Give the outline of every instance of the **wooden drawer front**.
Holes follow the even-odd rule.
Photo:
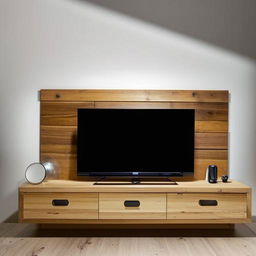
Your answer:
[[[167,193],[167,219],[228,219],[247,218],[247,213],[246,194],[225,194],[203,193]]]
[[[26,219],[98,219],[98,193],[25,193],[23,200],[23,218]]]
[[[166,219],[166,193],[99,193],[99,219]]]

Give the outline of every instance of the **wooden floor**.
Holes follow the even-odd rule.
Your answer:
[[[2,223],[0,226],[0,256],[5,255],[19,255],[42,256],[47,255],[52,256],[59,255],[63,256],[68,255],[85,255],[94,256],[98,255],[109,256],[120,256],[158,256],[181,255],[198,256],[202,255],[217,256],[256,255],[256,223],[235,225],[234,230],[222,230],[218,229],[214,230],[200,229],[202,230],[148,229],[139,230],[137,229],[118,229],[114,230],[104,229],[56,229],[41,229],[36,225],[30,224]]]

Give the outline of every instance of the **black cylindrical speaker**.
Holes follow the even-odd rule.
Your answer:
[[[215,165],[209,165],[208,168],[208,182],[211,183],[217,183],[217,176],[218,178],[217,173],[217,166]]]

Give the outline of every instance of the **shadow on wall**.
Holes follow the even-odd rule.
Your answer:
[[[78,0],[82,2],[89,2],[136,18],[147,22],[152,23],[170,30],[178,32],[215,45],[238,53],[252,58],[256,58],[256,32],[255,28],[256,20],[256,1],[252,0],[241,1],[239,0],[224,0],[220,1],[204,0],[205,1],[197,0],[146,0]]]
[[[18,223],[19,222],[18,218],[19,212],[17,211],[15,212],[11,215],[5,220],[4,219],[3,223]]]

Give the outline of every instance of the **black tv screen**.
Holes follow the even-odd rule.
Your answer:
[[[188,109],[78,109],[77,161],[77,172],[78,176],[170,176],[193,175],[194,169],[194,122],[195,114],[194,110]]]

